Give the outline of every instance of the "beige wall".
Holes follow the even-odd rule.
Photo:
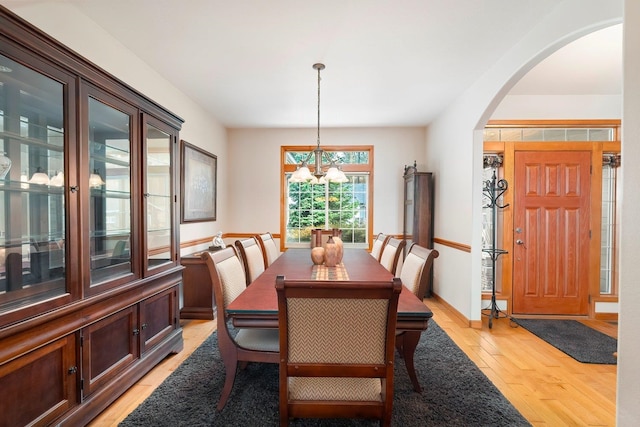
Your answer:
[[[638,284],[640,275],[640,264],[638,260],[640,252],[640,223],[638,219],[640,204],[640,193],[637,189],[640,178],[640,167],[636,167],[640,161],[640,5],[637,0],[625,0],[624,40],[624,78],[623,82],[624,98],[622,125],[622,184],[620,262],[620,299],[618,363],[617,423],[621,427],[640,425],[640,391],[638,387],[640,383],[640,365],[638,361],[640,354],[640,334],[637,329],[640,324],[640,288]]]
[[[280,147],[290,145],[315,146],[317,137],[317,129],[230,129],[229,134],[229,167],[232,172],[227,183],[230,196],[227,200],[227,207],[233,214],[228,223],[229,230],[240,232],[280,232]],[[402,233],[403,177],[404,166],[418,160],[418,169],[425,171],[425,165],[419,161],[424,158],[424,128],[333,128],[321,129],[321,145],[374,145],[374,216],[373,233],[383,232],[393,234]]]

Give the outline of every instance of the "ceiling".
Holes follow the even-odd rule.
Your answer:
[[[324,0],[320,1],[300,0],[53,0],[72,4],[169,81],[207,110],[226,127],[308,127],[317,125],[317,73],[311,65],[321,61],[327,67],[321,74],[321,123],[323,127],[390,126],[425,126],[432,120],[558,4],[561,0]],[[621,94],[622,33],[621,25],[591,34],[561,49],[527,74],[512,90],[511,94]],[[52,0],[1,0],[9,9],[25,3],[36,4]]]

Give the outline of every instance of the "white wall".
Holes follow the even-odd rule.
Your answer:
[[[228,223],[229,229],[238,232],[280,232],[280,146],[316,146],[317,128],[302,129],[229,129],[229,167],[234,171],[228,184],[229,191],[228,208],[233,214]],[[374,186],[373,233],[383,232],[395,235],[402,232],[403,210],[403,168],[417,160],[419,170],[425,171],[425,164],[419,161],[425,157],[424,148],[425,127],[405,128],[321,128],[321,147],[329,145],[374,145]]]
[[[491,120],[546,119],[620,119],[622,115],[622,96],[615,95],[506,95],[491,116]]]
[[[70,48],[184,119],[185,121],[179,137],[218,156],[219,167],[218,178],[223,185],[218,185],[218,221],[184,225],[180,227],[181,241],[187,241],[214,234],[220,228],[224,228],[229,215],[225,203],[219,203],[227,199],[227,190],[224,184],[227,173],[227,150],[226,131],[214,118],[133,54],[129,50],[74,7],[65,3],[55,2],[23,5],[11,8],[12,11]]]
[[[622,14],[621,1],[585,0],[564,0],[529,33],[519,41],[487,72],[437,118],[427,129],[427,167],[438,175],[436,190],[435,237],[471,246],[471,253],[453,254],[455,250],[441,245],[435,245],[441,253],[436,271],[436,292],[465,316],[474,322],[481,319],[481,296],[480,273],[481,246],[482,128],[511,87],[536,64],[555,50],[585,34],[621,21]]]
[[[636,190],[640,179],[640,168],[636,166],[640,161],[640,88],[640,3],[636,0],[625,0],[624,41],[624,75],[623,82],[624,100],[622,120],[622,185],[620,257],[620,309],[618,335],[619,339],[618,354],[617,425],[621,427],[640,425],[640,393],[637,388],[640,383],[640,365],[638,361],[640,354],[640,335],[637,330],[640,323],[640,287],[637,282],[640,275],[640,264],[637,259],[640,252],[640,224],[637,219],[640,205],[640,193]]]

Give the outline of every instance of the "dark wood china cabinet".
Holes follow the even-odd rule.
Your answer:
[[[413,243],[429,249],[433,249],[434,217],[434,178],[432,172],[418,172],[415,162],[413,166],[405,166],[404,175],[404,207],[403,234],[406,244],[403,255],[404,257]],[[432,288],[432,280],[430,280],[425,297],[431,296]]]
[[[182,119],[94,65],[0,6],[0,391],[0,426],[33,425],[85,425],[168,354],[182,350],[182,332],[179,322],[179,291],[183,267],[179,264],[177,150]]]

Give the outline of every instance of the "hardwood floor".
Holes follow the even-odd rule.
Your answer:
[[[433,299],[427,299],[426,302],[433,312],[435,321],[534,426],[615,426],[616,378],[616,365],[581,364],[520,327],[513,327],[509,319],[496,319],[493,323],[493,329],[489,329],[485,318],[482,329],[470,329],[444,305]],[[167,358],[92,422],[90,426],[115,426],[140,404],[209,334],[215,330],[215,321],[183,321],[185,348],[181,353]],[[617,333],[617,325],[602,321],[583,321],[588,325],[615,337]],[[418,372],[418,376],[428,374]]]

